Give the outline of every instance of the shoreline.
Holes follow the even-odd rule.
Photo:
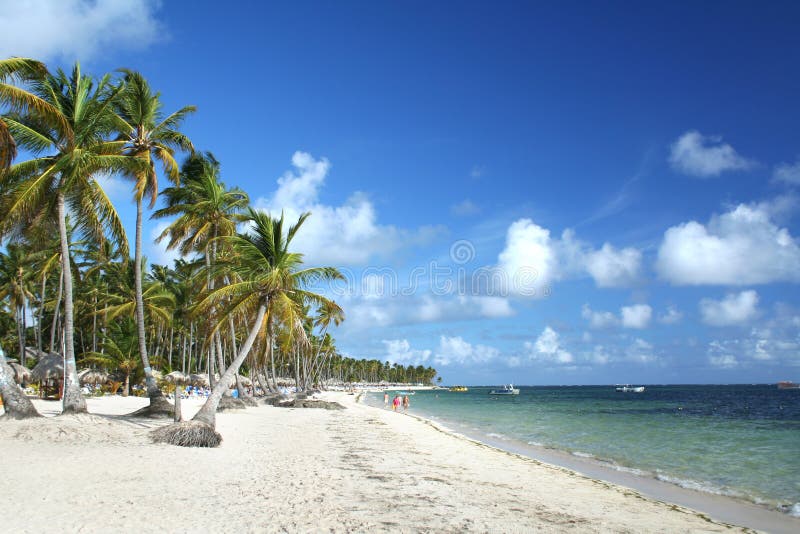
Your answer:
[[[656,501],[681,506],[729,525],[735,525],[766,532],[787,533],[800,532],[800,518],[758,504],[745,499],[688,488],[653,477],[604,465],[602,459],[584,458],[563,450],[525,443],[512,438],[500,439],[447,422],[443,423],[426,416],[409,413],[407,415],[417,419],[443,433],[525,459],[537,461],[556,469],[564,469],[600,482],[606,482],[628,488]],[[361,402],[367,408],[385,411],[381,406]]]

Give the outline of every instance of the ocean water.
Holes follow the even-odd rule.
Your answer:
[[[670,385],[647,387],[642,394],[616,392],[613,386],[520,387],[520,395],[512,397],[488,396],[489,387],[474,387],[464,394],[445,390],[419,391],[411,398],[411,412],[436,421],[450,428],[487,441],[506,442],[518,449],[527,445],[557,449],[642,476],[653,477],[688,488],[741,498],[800,517],[800,390],[778,390],[775,385]],[[379,406],[383,403],[383,393],[372,393],[366,396],[366,403]]]

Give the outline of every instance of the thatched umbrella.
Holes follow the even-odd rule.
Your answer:
[[[207,375],[203,374],[191,374],[189,377],[189,383],[194,386],[203,387],[208,387],[210,384]]]
[[[55,353],[51,353],[40,357],[39,361],[35,367],[31,370],[32,379],[36,380],[40,382],[45,382],[51,379],[58,380],[62,380],[64,374],[63,357],[59,354]]]
[[[186,375],[179,371],[173,371],[165,376],[164,379],[169,382],[177,384],[184,384],[189,382],[190,376]]]
[[[242,376],[240,374],[239,379],[241,385],[248,387],[248,386],[252,386],[252,382],[248,377]]]
[[[13,375],[14,379],[18,384],[22,384],[26,383],[30,381],[32,377],[31,370],[21,365],[21,364],[12,362],[8,364],[12,369],[14,373]]]
[[[108,373],[96,370],[90,369],[84,369],[78,373],[79,381],[81,385],[91,384],[95,385],[104,383],[108,381],[109,377]]]
[[[43,357],[47,355],[47,353],[43,351],[39,350],[35,347],[25,346],[25,355],[27,360],[32,360],[37,362]]]

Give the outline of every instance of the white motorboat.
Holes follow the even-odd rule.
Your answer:
[[[645,391],[645,387],[643,386],[634,387],[629,385],[625,385],[623,386],[618,386],[615,388],[617,392],[626,392],[641,393]]]
[[[513,384],[502,385],[500,389],[494,389],[490,390],[489,395],[519,395],[520,391],[518,388],[514,388]]]

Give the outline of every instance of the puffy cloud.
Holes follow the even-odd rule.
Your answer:
[[[553,330],[550,326],[546,326],[535,342],[525,342],[524,346],[526,351],[531,359],[554,363],[563,364],[572,363],[574,359],[572,354],[561,347],[559,334]]]
[[[758,314],[757,304],[759,299],[756,291],[748,290],[735,294],[729,294],[721,300],[702,299],[699,304],[699,308],[704,323],[714,326],[723,326],[742,325],[756,318]]]
[[[480,207],[467,198],[465,200],[450,207],[450,213],[456,216],[463,217],[479,214],[481,211]]]
[[[582,317],[589,322],[590,328],[597,329],[602,329],[620,326],[633,329],[642,329],[648,326],[652,317],[652,309],[649,305],[643,304],[621,307],[619,316],[609,311],[600,311],[592,310],[588,304],[584,304],[582,308]]]
[[[631,284],[639,277],[641,253],[634,248],[616,249],[606,242],[600,250],[594,250],[591,246],[577,238],[572,230],[566,229],[559,238],[551,236],[550,230],[536,224],[531,219],[523,218],[512,223],[507,230],[505,247],[498,256],[498,267],[507,277],[511,291],[522,296],[545,297],[549,295],[550,287],[553,282],[563,279],[588,274],[594,279],[598,287],[622,287]]]
[[[669,305],[663,314],[659,316],[658,321],[663,324],[669,325],[679,323],[683,317],[683,313],[673,306]]]
[[[593,364],[604,365],[611,361],[611,357],[606,350],[605,346],[599,345],[595,345],[592,350],[587,356],[587,360]]]
[[[412,349],[407,339],[395,339],[393,340],[384,340],[382,341],[385,346],[386,354],[385,359],[390,362],[407,365],[423,365],[427,363],[431,355],[431,350],[420,350]]]
[[[636,338],[633,342],[626,350],[626,359],[632,362],[644,364],[655,362],[657,358],[653,353],[653,346],[648,342],[640,338]]]
[[[478,344],[474,345],[466,341],[460,336],[454,337],[440,336],[440,340],[438,348],[435,355],[435,364],[445,366],[454,364],[465,365],[470,365],[486,363],[498,357],[499,351],[495,348]]]
[[[608,243],[605,243],[600,250],[588,253],[586,257],[586,269],[594,279],[598,287],[624,287],[629,286],[636,281],[640,274],[641,258],[641,252],[633,248],[618,250]]]
[[[791,185],[800,185],[800,160],[799,160],[793,164],[783,163],[776,166],[773,173],[773,180]]]
[[[442,227],[424,227],[411,231],[379,224],[376,210],[366,195],[359,192],[353,193],[343,205],[331,206],[320,203],[318,199],[320,190],[331,167],[327,158],[316,159],[310,154],[299,151],[292,156],[292,169],[283,174],[278,180],[278,188],[270,198],[260,198],[255,202],[256,207],[276,214],[283,211],[289,221],[294,221],[303,212],[310,211],[312,215],[306,220],[301,231],[297,233],[293,242],[296,251],[304,253],[309,264],[362,265],[377,256],[387,256],[402,247],[429,242],[443,232]]]
[[[666,231],[658,252],[656,268],[661,277],[676,285],[718,284],[723,285],[747,285],[786,281],[795,282],[800,280],[800,247],[787,229],[778,226],[771,220],[777,209],[786,209],[783,202],[776,203],[742,204],[719,216],[713,216],[707,225],[692,221],[671,227]]]
[[[743,170],[751,168],[755,163],[741,156],[728,144],[723,143],[720,136],[705,136],[693,130],[685,133],[672,144],[669,161],[673,168],[686,174],[704,178],[716,176],[726,171]]]
[[[733,355],[724,354],[722,355],[716,355],[718,356],[710,355],[709,358],[709,362],[711,365],[725,369],[732,369],[738,367],[739,363],[737,359]]]
[[[170,222],[164,221],[159,221],[150,233],[151,239],[149,242],[145,242],[145,246],[149,250],[148,259],[151,264],[166,265],[172,267],[175,260],[182,257],[180,253],[177,249],[169,250],[166,247],[168,240],[166,239],[159,243],[156,240],[170,224]]]
[[[626,306],[621,308],[621,318],[622,326],[626,328],[643,329],[649,325],[652,315],[652,308],[648,305],[639,305]]]
[[[588,304],[584,304],[582,308],[582,317],[589,321],[590,328],[597,329],[601,329],[613,327],[618,325],[619,321],[614,313],[607,311],[593,311]]]
[[[44,60],[61,59],[70,62],[78,58],[86,60],[114,49],[143,50],[166,34],[165,30],[154,16],[161,3],[157,0],[16,0],[3,3],[0,19],[0,57],[18,56],[39,58]]]

